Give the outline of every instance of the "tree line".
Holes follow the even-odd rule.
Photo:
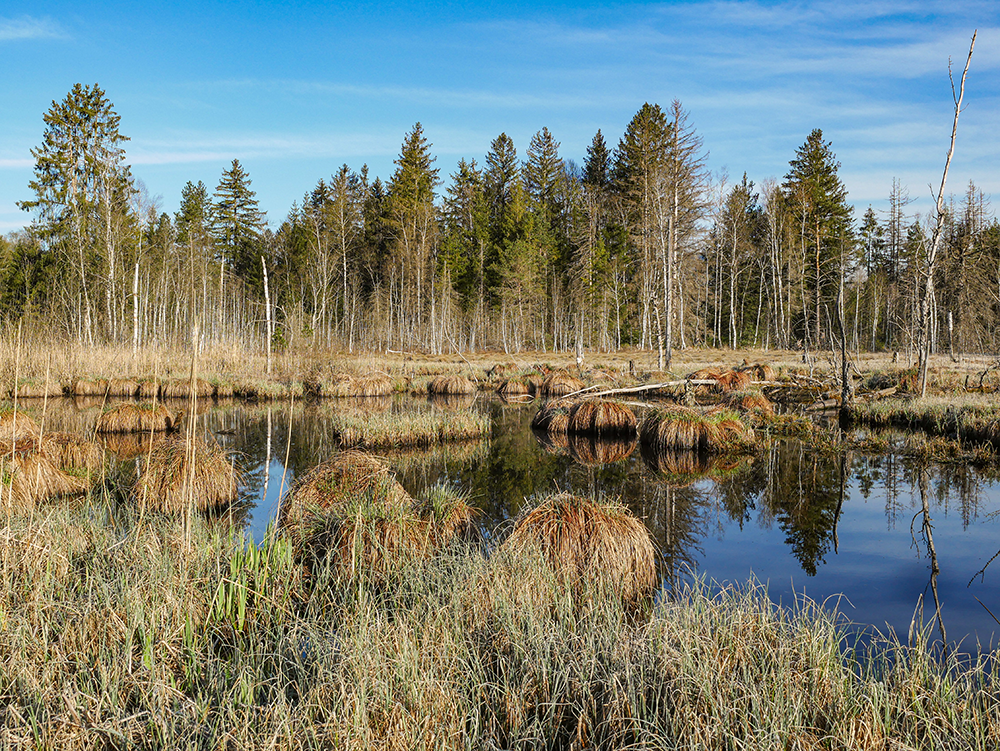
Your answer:
[[[213,192],[201,182],[185,184],[176,214],[159,211],[127,164],[120,119],[101,87],[78,85],[44,114],[45,130],[23,208],[31,214],[31,225],[0,240],[0,314],[88,343],[171,344],[187,341],[196,321],[203,344],[237,341],[259,347],[271,330],[272,344],[370,350],[605,349],[631,346],[655,350],[664,369],[678,346],[912,350],[926,287],[934,348],[956,352],[996,350],[1000,315],[1000,228],[986,196],[973,184],[946,205],[939,255],[933,259],[934,285],[925,286],[932,223],[908,211],[907,187],[893,180],[886,211],[854,216],[831,144],[816,128],[792,156],[783,179],[733,181],[708,174],[703,143],[680,102],[642,105],[613,147],[598,130],[580,166],[560,156],[560,144],[546,127],[533,136],[522,156],[505,132],[494,138],[482,164],[463,158],[445,182],[420,122],[405,134],[392,175],[384,180],[344,165],[305,192],[275,229],[269,226],[239,159],[224,170]]]

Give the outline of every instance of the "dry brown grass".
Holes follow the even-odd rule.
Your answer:
[[[107,395],[111,397],[123,397],[132,398],[139,392],[139,384],[137,381],[130,379],[112,378],[107,381]]]
[[[567,371],[559,370],[551,373],[543,380],[539,388],[539,393],[545,397],[562,397],[579,391],[585,388],[585,384],[579,379],[569,374]]]
[[[534,395],[537,387],[536,383],[525,377],[512,377],[503,379],[497,388],[497,393],[501,396],[506,398],[519,397]]]
[[[727,393],[721,401],[724,406],[742,413],[755,413],[767,417],[774,415],[774,405],[762,392],[756,389],[750,388]]]
[[[743,369],[751,375],[752,381],[759,382],[772,382],[776,380],[777,374],[775,368],[771,365],[767,363],[756,363]]]
[[[105,454],[103,447],[98,443],[75,434],[66,432],[47,432],[42,436],[41,445],[41,451],[60,469],[80,469],[93,473],[100,469],[104,462]]]
[[[329,388],[324,389],[324,395],[329,395],[337,397],[385,397],[391,395],[394,390],[394,384],[392,379],[384,373],[378,372],[371,372],[357,377],[341,374],[335,377]]]
[[[19,399],[42,399],[48,397],[59,397],[63,395],[63,386],[57,381],[39,381],[31,380],[29,381],[21,381],[11,393],[12,397],[16,396]]]
[[[95,429],[97,433],[144,433],[174,430],[179,422],[179,418],[162,404],[144,403],[137,404],[129,403],[122,403],[109,408],[98,418]]]
[[[72,381],[70,389],[73,396],[94,397],[103,397],[107,395],[108,389],[108,381],[105,379],[98,379],[80,378]]]
[[[577,402],[570,411],[567,432],[602,437],[630,438],[635,436],[638,424],[636,416],[629,407],[618,402],[600,399]]]
[[[41,431],[40,425],[23,411],[11,409],[7,409],[0,412],[0,452],[4,446],[9,447],[12,442],[28,440],[37,440]]]
[[[141,399],[150,400],[157,398],[160,392],[160,383],[158,379],[145,379],[140,381],[136,392],[136,396]]]
[[[62,496],[81,495],[89,489],[89,484],[86,480],[69,475],[61,471],[48,456],[38,450],[38,442],[30,440],[8,446],[0,456],[0,509],[10,513],[27,513],[34,509],[39,503]]]
[[[623,603],[634,606],[649,601],[658,583],[654,544],[645,525],[620,504],[562,493],[546,497],[518,519],[513,530],[498,552],[501,557],[522,558],[540,557],[551,569],[562,585],[578,597],[585,596],[588,591],[616,591]]]
[[[477,389],[477,385],[470,379],[458,374],[438,376],[430,381],[427,387],[428,394],[433,395],[468,395],[476,393]]]
[[[141,472],[132,493],[133,500],[140,508],[174,514],[178,514],[190,507],[203,511],[217,510],[231,505],[237,498],[237,473],[228,454],[218,446],[211,446],[199,439],[189,440],[179,436],[157,443],[141,463]]]
[[[716,379],[716,391],[726,393],[746,389],[750,384],[752,380],[752,376],[750,372],[746,370],[734,370],[723,371]]]
[[[551,433],[566,433],[569,425],[570,412],[575,405],[574,401],[555,399],[545,402],[532,419],[531,426],[533,430],[544,431]]]
[[[190,379],[174,379],[165,382],[161,385],[160,392],[160,397],[166,399],[187,399],[191,397],[192,387]],[[213,397],[215,392],[215,387],[211,382],[199,378],[194,380],[194,390],[195,394],[198,399],[207,399]]]
[[[676,405],[669,405],[656,409],[650,410],[644,418],[639,429],[640,441],[652,451],[695,450],[711,452],[743,451],[755,444],[755,435],[752,429],[745,424],[734,411],[717,409],[707,412]]]

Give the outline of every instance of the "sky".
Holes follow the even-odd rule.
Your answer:
[[[560,155],[581,164],[598,128],[613,146],[645,101],[667,108],[677,98],[702,139],[710,173],[727,181],[781,179],[812,129],[820,128],[841,165],[839,173],[859,216],[869,205],[884,212],[894,177],[910,192],[912,213],[931,209],[931,186],[940,184],[954,113],[948,58],[960,78],[974,29],[978,31],[947,191],[961,196],[971,180],[1000,206],[1000,4],[993,0],[840,0],[836,2],[738,2],[720,0],[650,3],[568,2],[243,2],[99,3],[8,0],[0,5],[0,234],[21,228],[31,220],[15,203],[31,198],[32,150],[43,142],[43,114],[77,83],[100,85],[120,116],[129,165],[163,211],[176,212],[184,183],[203,181],[212,192],[233,159],[241,160],[271,226],[278,227],[296,201],[345,163],[356,170],[367,163],[371,177],[390,178],[404,137],[419,120],[444,181],[463,157],[481,163],[494,137],[506,131],[522,156],[533,134],[545,126],[561,144]]]

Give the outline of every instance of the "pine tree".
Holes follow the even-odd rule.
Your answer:
[[[36,198],[18,203],[21,209],[36,212],[32,229],[48,248],[62,254],[66,264],[76,270],[67,279],[76,277],[80,287],[70,291],[66,298],[82,300],[81,309],[74,313],[78,335],[93,344],[95,320],[91,288],[95,280],[104,278],[108,325],[112,326],[117,307],[113,306],[118,267],[121,263],[121,244],[128,241],[121,234],[130,206],[133,179],[125,160],[124,142],[129,139],[119,132],[120,117],[99,85],[85,86],[76,83],[62,102],[54,102],[43,117],[46,126],[41,146],[30,151],[35,161],[34,178],[28,183]]]
[[[847,191],[837,173],[840,165],[820,129],[814,129],[792,159],[783,186],[786,199],[798,221],[799,239],[804,256],[810,259],[811,284],[813,296],[812,322],[805,312],[806,337],[818,346],[823,340],[822,312],[824,305],[833,299],[839,282],[843,255],[849,260],[845,265],[848,269],[853,260],[854,240],[851,224],[853,209],[847,201]]]
[[[238,159],[234,159],[229,170],[224,171],[214,194],[210,226],[220,260],[226,266],[251,289],[262,289],[263,275],[260,258],[264,250],[262,235],[265,219],[264,215],[258,208],[258,202],[252,189],[250,177],[244,170]]]

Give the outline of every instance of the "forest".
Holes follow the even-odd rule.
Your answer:
[[[785,176],[754,182],[744,173],[738,181],[708,173],[706,147],[680,101],[641,106],[614,145],[598,130],[580,166],[560,156],[560,142],[543,126],[521,154],[505,132],[493,139],[482,164],[463,158],[445,179],[420,122],[404,135],[393,173],[387,180],[346,164],[308,188],[280,223],[269,223],[258,204],[249,174],[235,158],[212,190],[201,181],[184,185],[176,215],[161,212],[128,165],[119,115],[101,87],[78,84],[44,114],[44,141],[32,151],[35,172],[20,206],[31,218],[25,229],[0,238],[0,316],[84,344],[174,346],[188,341],[197,323],[201,345],[234,341],[249,347],[322,347],[348,351],[605,350],[633,347],[658,351],[660,368],[669,368],[673,349],[693,346],[914,351],[926,300],[931,350],[952,353],[995,351],[1000,320],[1000,228],[987,196],[971,182],[958,197],[945,197],[939,244],[930,242],[939,217],[910,213],[908,188],[895,179],[888,189],[888,210],[854,215],[831,143],[815,128],[790,158]]]

